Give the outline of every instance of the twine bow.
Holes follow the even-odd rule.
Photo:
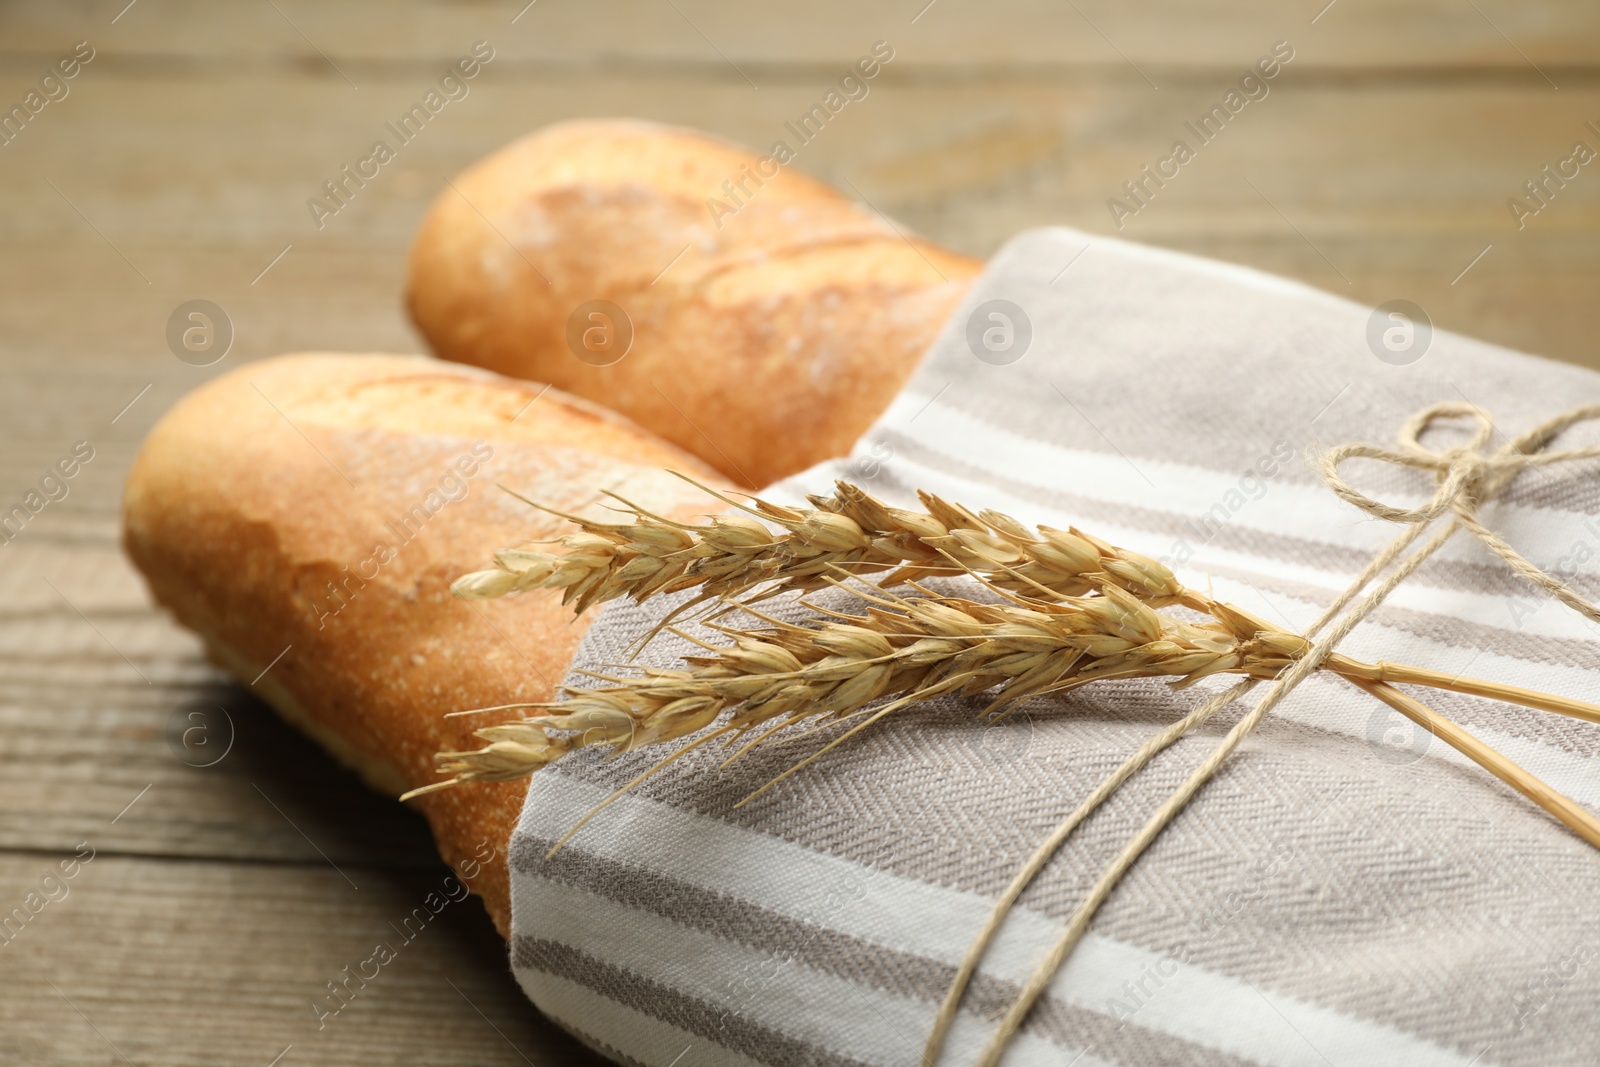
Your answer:
[[[1304,634],[1307,639],[1332,623],[1333,629],[1272,682],[1269,690],[1193,773],[1163,803],[1103,873],[1003,1017],[979,1059],[979,1067],[996,1067],[1017,1030],[1088,928],[1091,919],[1127,871],[1241,743],[1285,696],[1335,654],[1336,645],[1461,528],[1467,529],[1520,576],[1591,620],[1600,622],[1600,609],[1532,563],[1479,519],[1478,510],[1524,470],[1600,457],[1600,446],[1548,451],[1549,444],[1576,423],[1600,418],[1600,404],[1579,407],[1539,425],[1495,452],[1484,452],[1495,431],[1491,414],[1479,405],[1445,401],[1416,413],[1401,427],[1397,447],[1358,442],[1339,446],[1319,456],[1318,469],[1333,493],[1368,514],[1409,527],[1382,549]],[[965,990],[1010,908],[1076,827],[1157,754],[1259,684],[1248,679],[1223,690],[1148,741],[1109,776],[1055,830],[1019,870],[969,950],[936,1017],[921,1062],[936,1062]],[[1540,783],[1487,746],[1383,680],[1351,679],[1352,683],[1420,723],[1542,805],[1600,849],[1600,823],[1584,809]],[[1407,509],[1386,504],[1356,490],[1339,473],[1340,463],[1359,457],[1435,473],[1438,487],[1426,505]],[[1437,450],[1422,444],[1421,437],[1437,420],[1469,416],[1477,425],[1467,444]],[[1415,552],[1409,549],[1447,512],[1452,518]],[[1345,610],[1382,574],[1382,579],[1352,608]]]
[[[1442,402],[1413,415],[1400,430],[1398,448],[1366,443],[1343,444],[1320,457],[1320,473],[1331,490],[1342,499],[1369,514],[1398,524],[1424,526],[1451,510],[1459,523],[1524,579],[1591,620],[1600,622],[1600,607],[1574,593],[1569,586],[1530,562],[1500,535],[1483,524],[1476,510],[1495,495],[1516,475],[1528,469],[1600,457],[1600,446],[1548,451],[1548,445],[1571,426],[1600,417],[1600,405],[1583,406],[1543,423],[1491,454],[1483,451],[1494,432],[1493,419],[1485,408],[1465,402]],[[1350,486],[1339,472],[1340,463],[1353,458],[1365,458],[1435,473],[1439,486],[1426,505],[1410,509],[1399,508],[1380,502]],[[1468,443],[1436,451],[1421,443],[1421,435],[1438,419],[1465,416],[1476,420],[1476,428]]]

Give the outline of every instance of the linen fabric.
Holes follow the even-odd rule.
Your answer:
[[[671,750],[583,751],[535,774],[513,842],[513,969],[537,1007],[618,1062],[655,1065],[914,1065],[957,963],[1015,870],[1055,824],[1146,738],[1228,682],[1218,679],[1181,692],[1151,679],[1105,683],[1025,704],[1000,726],[979,723],[983,700],[947,698],[898,712],[745,806],[736,802],[827,741],[835,730],[793,730],[724,769],[716,743],[684,757],[602,812],[551,859],[545,853],[586,811]],[[1121,882],[1007,1054],[1006,1065],[1533,1065],[1593,1063],[1600,1054],[1600,854],[1447,745],[1338,679],[1320,673],[1276,709]],[[1318,443],[1390,442],[1408,415],[1441,400],[1468,400],[1491,408],[1501,429],[1492,446],[1576,404],[1600,402],[1600,375],[1457,336],[1254,271],[1061,229],[1022,233],[995,257],[898,399],[847,458],[811,469],[763,495],[794,504],[844,478],[893,503],[914,508],[916,488],[1033,523],[1072,526],[1168,562],[1185,583],[1300,631],[1399,529],[1340,502],[1305,462]],[[1520,580],[1462,532],[1341,645],[1341,650],[1600,701],[1600,645],[1593,625]],[[968,1064],[1104,866],[1249,706],[1239,703],[1161,756],[1075,833],[1018,904],[969,991],[940,1063]],[[1584,597],[1600,596],[1600,468],[1592,461],[1526,473],[1481,513],[1486,522]],[[1414,694],[1584,805],[1600,806],[1600,725],[1419,688]],[[612,668],[679,599],[608,605],[584,641],[574,668]],[[1433,491],[1431,476],[1357,461],[1344,473],[1378,499],[1415,506]],[[669,666],[693,646],[667,633],[635,660]],[[809,611],[791,598],[763,606],[795,620]],[[860,602],[832,591],[811,599],[847,611]],[[1579,428],[1553,447],[1595,441]]]

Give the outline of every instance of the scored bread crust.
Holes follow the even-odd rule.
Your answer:
[[[406,296],[411,317],[439,356],[541,381],[605,404],[753,489],[847,452],[893,399],[982,264],[911,235],[861,203],[787,165],[773,178],[761,178],[761,154],[697,131],[632,120],[581,120],[546,127],[487,157],[453,180],[432,205],[412,246]],[[620,306],[633,328],[632,346],[617,363],[598,367],[577,357],[568,342],[569,316],[595,299]]]
[[[209,655],[374,787],[391,795],[437,780],[432,757],[439,750],[479,747],[472,730],[516,716],[511,712],[446,719],[449,711],[552,698],[590,619],[574,619],[552,590],[482,604],[464,602],[448,592],[454,577],[486,565],[496,549],[571,532],[567,522],[526,506],[495,483],[556,509],[600,517],[602,489],[680,520],[718,508],[714,500],[664,469],[673,468],[719,489],[726,483],[698,461],[606,409],[553,390],[418,356],[301,354],[247,364],[185,396],[152,430],[135,461],[124,497],[124,545],[158,601],[204,639]],[[527,787],[520,782],[471,784],[418,798],[446,862],[470,872],[491,847],[495,858],[468,880],[504,936],[511,921],[506,848]]]

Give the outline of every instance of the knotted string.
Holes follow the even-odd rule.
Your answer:
[[[1479,519],[1477,511],[1525,469],[1600,457],[1600,446],[1548,452],[1549,444],[1573,425],[1600,417],[1600,405],[1583,406],[1543,423],[1491,454],[1484,451],[1495,431],[1488,411],[1470,403],[1444,402],[1416,413],[1401,428],[1398,447],[1361,443],[1342,445],[1320,456],[1319,471],[1334,494],[1367,513],[1408,527],[1380,551],[1302,636],[1310,637],[1337,618],[1333,631],[1279,676],[1255,707],[1232,728],[1218,747],[1163,803],[1103,873],[1002,1020],[979,1060],[981,1067],[995,1067],[1025,1018],[1087,929],[1094,914],[1132,865],[1243,741],[1282,699],[1326,662],[1341,641],[1461,528],[1465,528],[1527,581],[1591,620],[1600,621],[1600,609],[1529,561]],[[968,982],[1011,907],[1072,831],[1148,761],[1259,683],[1248,679],[1222,691],[1153,738],[1108,777],[1052,833],[1017,873],[967,954],[936,1019],[921,1062],[929,1066],[937,1060]],[[1365,458],[1435,473],[1437,489],[1426,505],[1408,509],[1385,504],[1355,490],[1339,473],[1340,464],[1351,458]],[[1436,451],[1419,439],[1438,419],[1470,417],[1478,424],[1468,443]],[[1447,512],[1452,518],[1413,553],[1405,553]],[[1344,610],[1384,571],[1390,572],[1348,612]]]
[[[1538,426],[1491,455],[1481,452],[1493,433],[1492,417],[1484,408],[1468,403],[1448,401],[1423,410],[1406,422],[1399,435],[1399,448],[1357,443],[1338,446],[1321,457],[1320,472],[1331,490],[1345,501],[1378,518],[1404,524],[1425,525],[1450,510],[1458,523],[1510,566],[1515,573],[1589,619],[1600,623],[1600,607],[1574,593],[1568,586],[1529,561],[1496,532],[1483,525],[1476,510],[1523,470],[1600,457],[1600,446],[1546,452],[1547,445],[1572,425],[1600,417],[1600,405],[1581,406]],[[1350,458],[1366,458],[1436,473],[1439,485],[1432,499],[1422,507],[1407,510],[1384,504],[1352,488],[1338,472],[1339,464]],[[1469,443],[1438,452],[1420,443],[1420,436],[1438,418],[1469,416],[1479,423]]]

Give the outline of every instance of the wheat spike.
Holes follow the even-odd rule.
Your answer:
[[[997,511],[974,512],[928,493],[919,493],[925,512],[895,509],[841,480],[833,497],[811,496],[811,509],[790,508],[753,498],[753,507],[707,489],[743,514],[719,515],[700,525],[680,524],[613,496],[632,516],[632,521],[608,523],[563,514],[581,530],[557,541],[563,551],[507,550],[495,554],[493,568],[465,575],[454,583],[453,592],[467,598],[486,599],[534,589],[554,588],[579,612],[623,595],[640,602],[660,594],[700,588],[699,602],[740,595],[766,585],[763,595],[819,589],[839,568],[856,575],[889,572],[884,585],[936,576],[977,572],[999,589],[1045,599],[1080,596],[1111,584],[1159,606],[1179,602],[1184,589],[1169,569],[1151,558],[1111,545],[1077,529],[1031,528]]]
[[[894,699],[851,733],[902,707],[954,691],[970,695],[996,690],[989,715],[1027,698],[1111,679],[1164,676],[1178,689],[1220,672],[1272,679],[1311,649],[1307,639],[1182,585],[1165,565],[1072,528],[1028,527],[996,511],[975,512],[922,492],[923,513],[892,508],[848,483],[838,481],[834,497],[811,496],[812,509],[791,508],[751,498],[753,507],[708,491],[745,514],[716,516],[702,526],[678,523],[614,498],[633,513],[632,522],[604,523],[567,515],[581,530],[560,540],[564,553],[508,549],[496,555],[496,568],[467,575],[454,584],[458,595],[485,599],[538,588],[558,588],[579,613],[618,596],[637,600],[698,587],[700,592],[659,626],[694,604],[714,601],[759,617],[767,626],[745,629],[709,624],[733,641],[718,647],[692,637],[708,654],[687,657],[682,669],[647,668],[634,677],[600,677],[609,687],[565,687],[563,700],[529,706],[540,713],[475,732],[489,744],[477,751],[438,753],[437,770],[452,777],[410,792],[413,796],[473,780],[507,781],[531,773],[573,750],[602,743],[620,751],[686,738],[731,712],[722,730],[736,743],[753,733],[733,758],[791,725],[807,720],[839,721],[888,696]],[[1362,685],[1392,680],[1481,695],[1599,722],[1600,707],[1567,698],[1390,663],[1368,664],[1334,653],[1323,666]],[[808,592],[832,585],[846,588],[871,606],[857,617],[812,608],[829,621],[802,627],[761,615],[752,602],[784,591]],[[920,578],[968,574],[1008,601],[998,605],[933,594],[918,584]],[[882,585],[907,584],[922,596],[902,598],[841,583],[864,573],[880,574]],[[1195,623],[1159,611],[1175,605],[1210,617]]]
[[[620,751],[686,738],[731,711],[726,724],[736,742],[754,731],[770,737],[774,726],[812,719],[840,720],[887,696],[903,706],[952,691],[970,695],[995,690],[991,713],[1030,697],[1115,678],[1165,676],[1181,686],[1222,671],[1271,678],[1302,652],[1306,642],[1241,614],[1196,624],[1162,614],[1120,586],[1107,584],[1096,595],[994,604],[932,594],[900,599],[852,589],[867,604],[863,615],[835,615],[807,627],[767,618],[764,626],[744,628],[709,623],[732,642],[687,657],[681,669],[643,668],[636,677],[602,677],[609,687],[566,687],[564,699],[541,705],[521,722],[476,731],[490,744],[479,753],[441,753],[438,769],[463,781],[512,777],[518,759],[529,773],[568,751],[601,743]],[[832,575],[820,575],[817,582],[850,588]],[[534,739],[538,732],[550,732],[546,747]]]

